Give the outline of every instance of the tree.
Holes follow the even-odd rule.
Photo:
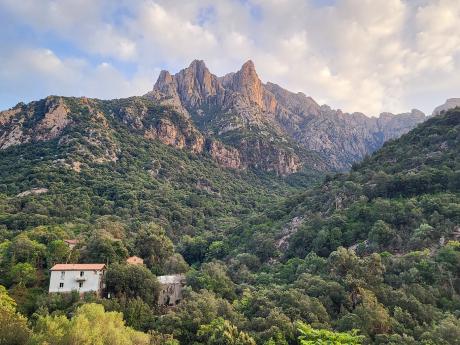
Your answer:
[[[200,270],[192,270],[187,276],[187,283],[195,290],[206,289],[215,293],[219,296],[229,299],[233,299],[236,297],[235,292],[235,285],[228,276],[226,266],[218,262],[204,263]]]
[[[435,227],[434,229],[431,225],[424,223],[423,223],[415,230],[411,237],[411,242],[415,245],[428,245],[429,243],[433,241],[434,237],[436,234]]]
[[[145,267],[140,265],[114,264],[109,266],[106,275],[106,283],[107,291],[112,293],[116,296],[123,296],[127,298],[140,298],[151,306],[154,306],[159,292],[159,284],[154,274]]]
[[[154,328],[163,333],[171,334],[183,344],[192,344],[197,341],[197,333],[201,325],[209,324],[214,320],[221,317],[235,324],[241,315],[236,313],[232,305],[225,300],[217,297],[211,292],[203,290],[198,293],[186,290],[184,293],[184,299],[178,306],[158,319]]]
[[[220,317],[211,322],[210,324],[205,325],[201,325],[197,333],[198,337],[199,337],[204,341],[206,345],[256,345],[255,340],[248,334],[244,332],[237,330],[239,329],[228,321]]]
[[[31,285],[35,283],[37,279],[37,275],[36,270],[30,263],[19,263],[11,267],[10,272],[10,277],[12,282],[16,284],[21,284],[25,286]]]
[[[151,223],[141,229],[138,234],[135,241],[135,246],[146,264],[151,269],[156,273],[163,273],[163,269],[166,261],[174,252],[174,248],[173,244],[166,234],[163,228],[159,224]]]
[[[20,234],[14,238],[9,248],[9,257],[11,258],[11,262],[15,263],[18,262],[27,262],[38,268],[41,264],[41,260],[44,258],[46,250],[46,246],[36,241],[30,239],[24,234]]]
[[[163,265],[163,271],[168,274],[175,274],[186,273],[189,269],[189,267],[187,263],[184,259],[181,254],[177,253],[176,253],[171,256],[167,258]]]
[[[179,342],[175,339],[169,334],[165,334],[152,330],[150,332],[149,330],[150,340],[150,345],[179,345]]]
[[[39,316],[31,343],[35,345],[47,344],[60,345],[85,344],[112,345],[150,345],[150,336],[126,326],[121,313],[115,312],[106,312],[102,305],[90,303],[82,306],[77,309],[74,316],[70,320],[63,316]]]
[[[378,220],[373,226],[369,234],[369,239],[380,247],[385,247],[391,245],[394,241],[396,236],[396,232],[386,223],[382,220]]]
[[[49,243],[47,247],[47,261],[48,267],[52,267],[54,264],[59,263],[63,263],[67,262],[68,258],[69,258],[70,250],[69,246],[62,240],[54,240]]]
[[[21,345],[26,344],[29,338],[30,334],[27,324],[27,319],[16,311],[16,303],[8,294],[6,288],[0,285],[0,345]]]
[[[378,334],[385,334],[390,331],[391,319],[388,310],[380,303],[372,292],[363,288],[358,288],[358,298],[360,301],[352,313],[346,314],[342,316],[338,323],[339,328],[344,329],[357,328],[371,337],[373,337]]]
[[[452,315],[446,314],[446,317],[437,324],[433,325],[429,331],[425,332],[422,336],[422,344],[431,345],[460,345],[460,320]]]
[[[299,340],[301,345],[338,345],[342,344],[351,345],[358,345],[362,344],[363,336],[357,335],[356,329],[349,333],[345,332],[335,332],[323,329],[319,330],[313,329],[310,325],[299,322],[298,325],[298,329],[300,333]]]
[[[128,256],[128,252],[122,241],[118,239],[113,238],[109,233],[102,231],[97,231],[89,240],[87,244],[86,252],[84,256],[86,261],[90,262],[111,263],[116,263],[125,260]]]

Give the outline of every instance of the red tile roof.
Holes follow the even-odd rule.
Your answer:
[[[54,271],[75,271],[94,270],[101,270],[105,268],[105,264],[56,264],[49,270]]]
[[[127,257],[126,262],[129,264],[143,264],[143,260],[144,261],[142,258],[136,256],[132,256],[128,258]]]

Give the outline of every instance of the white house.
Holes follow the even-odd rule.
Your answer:
[[[185,276],[181,274],[177,274],[175,275],[166,275],[157,277],[161,287],[160,293],[158,299],[158,304],[161,305],[173,306],[177,304],[181,301],[182,297],[182,290],[185,285],[186,281]]]
[[[100,295],[104,287],[104,280],[103,280],[106,268],[105,264],[56,264],[50,269],[51,273],[49,289],[49,293],[68,293],[72,291],[77,291],[81,294],[87,292],[95,292]]]

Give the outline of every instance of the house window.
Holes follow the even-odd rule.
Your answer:
[[[59,283],[59,288],[63,288],[64,287],[64,283]]]
[[[83,284],[83,282],[79,282],[79,288],[82,288]]]
[[[63,280],[65,276],[65,271],[62,271],[61,274],[61,280]]]
[[[83,277],[84,275],[84,271],[81,271],[80,273],[80,277]]]

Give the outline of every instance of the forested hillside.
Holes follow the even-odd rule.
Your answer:
[[[275,174],[222,168],[212,155],[203,151],[208,143],[186,118],[166,108],[157,106],[142,98],[107,101],[51,97],[27,106],[19,105],[13,110],[14,115],[6,119],[2,129],[0,157],[0,198],[2,205],[2,223],[8,230],[21,231],[33,226],[62,224],[68,222],[90,225],[100,216],[117,216],[127,225],[155,220],[166,228],[170,236],[176,240],[183,235],[198,235],[208,230],[218,232],[237,223],[242,216],[266,202],[287,195],[292,188],[288,180],[277,178]],[[306,183],[313,183],[316,178],[312,173]]]
[[[260,232],[264,232],[267,239],[266,228],[272,235],[272,242],[281,241],[287,251],[282,253],[284,257],[302,257],[311,251],[326,256],[339,246],[353,247],[362,254],[386,250],[395,253],[404,252],[408,250],[429,247],[433,249],[451,239],[458,239],[460,216],[459,200],[460,180],[460,112],[458,109],[430,119],[399,139],[387,143],[377,152],[352,168],[351,173],[328,176],[322,185],[291,197],[287,201],[275,206],[272,210],[250,220],[256,226],[241,227],[242,233],[234,232],[235,239],[247,236],[257,237]],[[264,253],[268,257],[274,257],[269,253]],[[246,237],[241,243],[247,243]]]
[[[223,169],[209,155],[201,155],[137,135],[125,122],[116,120],[106,128],[101,121],[84,122],[81,127],[68,127],[60,135],[45,141],[32,140],[0,152],[2,200],[0,208],[0,282],[7,290],[0,290],[0,332],[8,344],[72,344],[93,337],[122,344],[306,344],[313,339],[334,340],[340,344],[459,344],[460,334],[460,197],[460,112],[458,108],[430,119],[399,139],[389,142],[346,174],[328,175],[320,185],[306,188],[297,187],[306,177],[286,179],[272,174]],[[108,262],[107,287],[114,298],[102,299],[88,294],[81,301],[76,294],[47,295],[48,270],[55,262]],[[158,293],[157,274],[186,273],[188,285],[182,302],[175,308],[156,306],[154,296]],[[128,255],[137,255],[145,259],[145,267],[125,265]],[[80,243],[71,251],[63,240],[76,237]],[[98,157],[111,157],[111,146],[117,158],[100,161]]]

